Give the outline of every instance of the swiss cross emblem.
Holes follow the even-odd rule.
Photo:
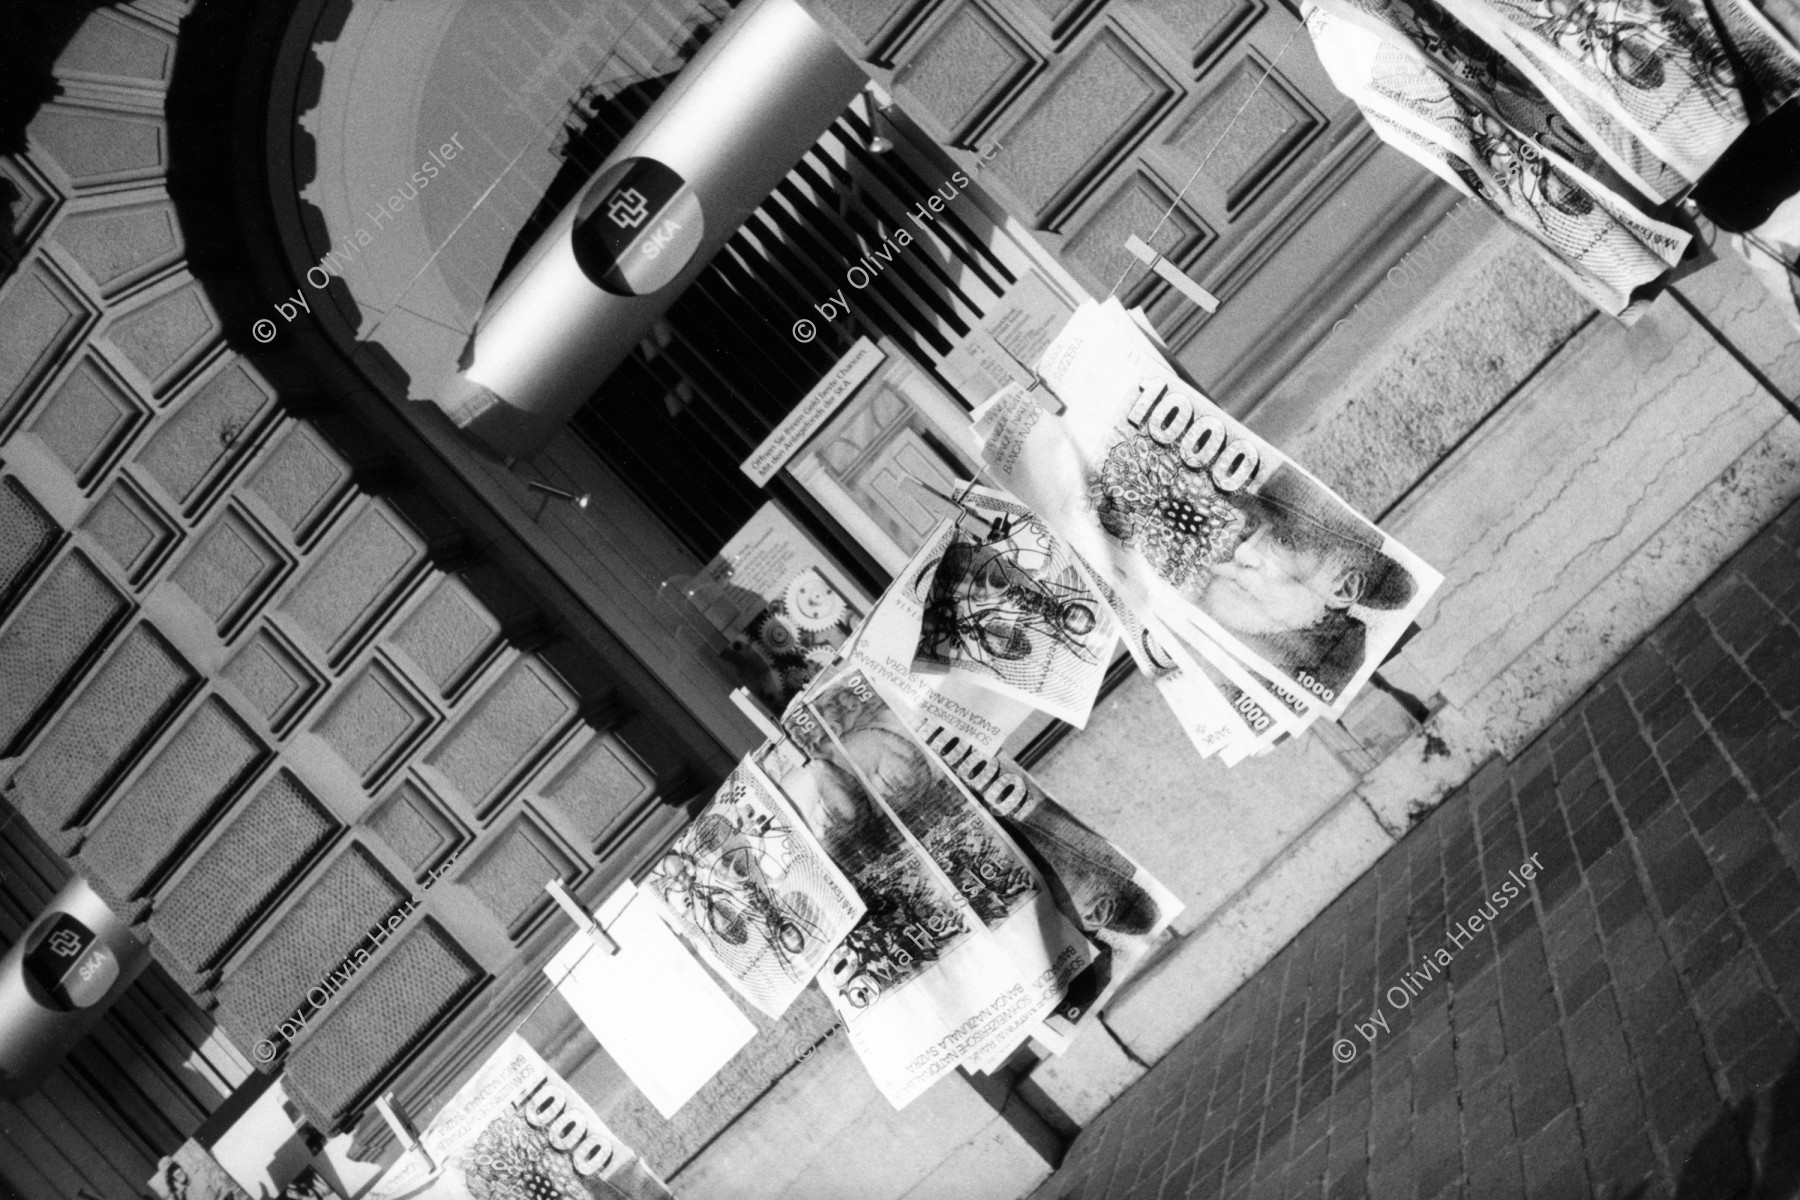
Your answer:
[[[615,192],[609,199],[607,209],[609,218],[621,229],[632,229],[641,225],[648,216],[648,207],[646,198],[634,188],[624,188]]]

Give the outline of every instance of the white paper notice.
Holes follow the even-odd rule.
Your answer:
[[[644,901],[629,881],[600,905],[595,918],[620,948],[613,956],[579,934],[543,968],[593,1035],[665,1118],[671,1117],[754,1036],[756,1028],[684,946],[650,904]]]
[[[801,401],[740,467],[758,488],[765,486],[789,459],[885,359],[884,353],[864,336]]]

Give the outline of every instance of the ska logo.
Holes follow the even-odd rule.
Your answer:
[[[665,247],[672,241],[682,228],[678,221],[665,221],[640,244],[639,251],[645,259],[654,259],[660,255]]]
[[[642,225],[649,214],[648,202],[642,193],[634,188],[622,188],[613,194],[608,203],[608,216],[619,229],[635,229]]]
[[[656,160],[629,157],[601,171],[588,186],[570,235],[570,250],[585,277],[604,291],[623,296],[648,295],[672,283],[694,257],[700,246],[705,224],[698,195],[675,170]]]

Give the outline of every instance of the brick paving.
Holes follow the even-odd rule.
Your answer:
[[[1369,1197],[1379,1200],[1437,1200],[1441,1197],[1767,1198],[1800,1196],[1800,665],[1800,503],[1785,512],[1512,762],[1495,759],[1429,816],[1154,1069],[1084,1130],[1035,1200],[1178,1200],[1183,1197]],[[1544,868],[1504,909],[1493,902],[1529,855]],[[1493,923],[1459,938],[1456,924],[1489,910]],[[1357,1050],[1348,1064],[1333,1060],[1338,1038]]]

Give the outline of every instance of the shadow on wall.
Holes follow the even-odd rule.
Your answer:
[[[1795,1056],[1773,1088],[1760,1091],[1725,1109],[1709,1128],[1689,1158],[1678,1181],[1676,1200],[1698,1200],[1723,1194],[1721,1185],[1738,1187],[1733,1194],[1744,1200],[1786,1200],[1800,1194],[1800,1055]]]
[[[559,145],[554,148],[565,162],[511,244],[489,291],[490,297],[568,203],[574,200],[598,169],[679,75],[679,68],[607,91],[586,87],[572,100]],[[682,65],[691,59],[711,34],[712,27],[696,26],[676,45],[670,57]]]
[[[541,198],[510,246],[485,295],[459,295],[460,299],[478,306],[504,282],[507,273],[531,248],[544,230],[591,179],[599,165],[658,97],[675,81],[680,69],[707,39],[719,18],[714,16],[711,24],[689,24],[671,38],[667,72],[652,73],[604,92],[588,87],[570,101],[556,153],[565,161],[546,194]],[[311,249],[335,244],[323,211],[304,194],[331,164],[321,163],[318,141],[299,119],[322,103],[325,67],[319,52],[306,55],[292,113],[293,142],[291,187],[300,236],[289,230],[288,244],[303,241]],[[360,340],[340,349],[357,360],[365,372],[410,382],[411,374],[382,342]],[[314,48],[340,40],[355,0],[324,0],[307,37]],[[344,278],[334,272],[326,289],[352,328],[361,328],[364,311]],[[452,273],[444,282],[453,293],[459,292],[459,277]],[[457,366],[467,367],[472,338]],[[290,219],[277,205],[277,222]]]
[[[53,65],[91,13],[99,9],[114,6],[122,0],[26,0],[21,9],[10,12],[6,22],[6,71],[0,74],[0,154],[13,155],[24,152],[26,126],[42,105],[63,91],[53,74]]]
[[[1714,1200],[1723,1196],[1735,1200],[1789,1200],[1800,1195],[1800,1058],[1797,1054],[1772,1088],[1764,1089],[1722,1110],[1688,1155],[1678,1179],[1675,1200]],[[1648,1181],[1626,1192],[1599,1191],[1604,1200],[1640,1200],[1648,1194]]]
[[[273,196],[268,203],[243,204],[239,198],[263,186],[267,156],[279,151],[265,141],[260,120],[235,120],[241,110],[264,116],[271,106],[268,79],[285,41],[304,35],[310,48],[340,39],[355,0],[326,0],[316,5],[287,0],[203,0],[181,23],[179,54],[165,109],[170,131],[168,187],[187,248],[187,266],[222,319],[227,345],[269,374],[311,373],[326,343],[308,333],[268,346],[250,336],[256,318],[268,315],[270,297],[284,295],[301,285],[282,248],[303,238],[288,223],[294,211],[310,245],[328,244],[322,213],[301,200],[292,210]],[[319,104],[325,80],[319,55],[308,50],[303,60],[291,111],[292,143],[287,148],[296,196],[318,173],[317,146],[299,119]],[[410,375],[378,342],[339,348],[362,361],[365,372],[406,382]],[[334,275],[327,290],[353,327],[361,322],[362,311],[344,281]],[[311,23],[302,29],[290,26],[303,15]]]

